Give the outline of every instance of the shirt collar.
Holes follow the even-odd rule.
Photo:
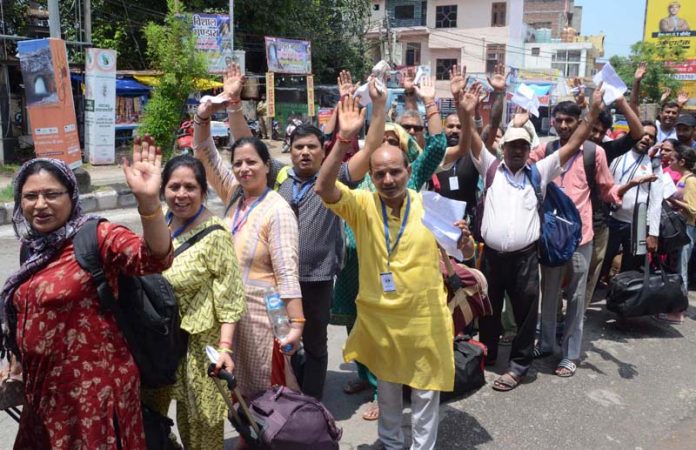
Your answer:
[[[526,163],[517,173],[513,173],[511,169],[507,166],[504,160],[505,159],[502,159],[500,164],[500,168],[505,169],[507,169],[512,175],[517,176],[520,171],[525,170],[531,170],[531,167],[529,163]]]
[[[308,181],[310,181],[312,178],[305,180],[301,179],[295,172],[293,167],[290,167],[288,171],[288,177],[292,178],[292,179],[301,183]],[[318,172],[312,177],[315,179],[318,177]]]

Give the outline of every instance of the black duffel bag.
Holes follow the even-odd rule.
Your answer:
[[[674,313],[684,311],[688,306],[688,298],[682,288],[682,278],[680,274],[667,273],[661,263],[658,272],[651,273],[647,255],[645,256],[645,264],[642,271],[628,271],[617,274],[610,282],[606,308],[623,318],[635,317],[665,313]]]
[[[485,345],[478,341],[467,336],[457,336],[454,340],[454,358],[455,372],[454,389],[450,392],[443,391],[440,395],[440,401],[446,401],[458,398],[476,390],[485,385],[484,366],[487,350]]]

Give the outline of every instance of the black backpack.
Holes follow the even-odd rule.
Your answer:
[[[90,274],[98,291],[101,313],[112,312],[127,342],[129,348],[139,369],[142,385],[151,388],[161,387],[173,384],[176,378],[175,373],[181,359],[187,353],[188,335],[180,327],[180,316],[175,295],[168,281],[160,273],[143,276],[133,276],[119,275],[119,299],[115,299],[101,265],[97,236],[97,227],[100,220],[90,220],[78,231],[73,239],[75,257],[79,265]],[[199,232],[177,249],[174,256],[176,257],[212,231],[225,228],[219,225],[214,225]]]

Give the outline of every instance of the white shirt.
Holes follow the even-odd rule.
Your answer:
[[[657,180],[651,183],[645,183],[630,189],[626,193],[619,208],[610,214],[615,219],[627,223],[633,223],[633,213],[637,198],[637,203],[647,203],[649,194],[648,216],[647,221],[650,236],[659,236],[659,228],[662,202],[663,198],[663,176],[662,168],[658,161],[653,165],[648,155],[637,153],[634,149],[613,160],[610,168],[616,185],[622,185],[634,178],[652,174],[657,175]]]
[[[491,185],[487,192],[484,207],[484,212],[481,224],[481,233],[486,245],[499,252],[510,252],[522,249],[532,244],[538,240],[540,235],[540,225],[536,194],[523,169],[514,174],[509,171],[503,162],[501,162]],[[558,151],[536,164],[541,178],[542,195],[545,195],[547,184],[561,174],[561,169]],[[482,149],[479,161],[471,156],[475,166],[485,183],[486,171],[497,160],[488,150]]]
[[[659,120],[656,120],[657,130],[657,136],[656,143],[660,143],[667,139],[677,139],[676,131],[676,127],[674,127],[668,132],[663,131],[661,124]]]

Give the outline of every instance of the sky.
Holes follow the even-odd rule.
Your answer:
[[[606,35],[605,42],[605,51],[604,60],[614,55],[626,56],[630,55],[630,46],[636,42],[642,40],[646,0],[575,0],[575,5],[583,7],[581,35],[594,35],[602,32]]]

